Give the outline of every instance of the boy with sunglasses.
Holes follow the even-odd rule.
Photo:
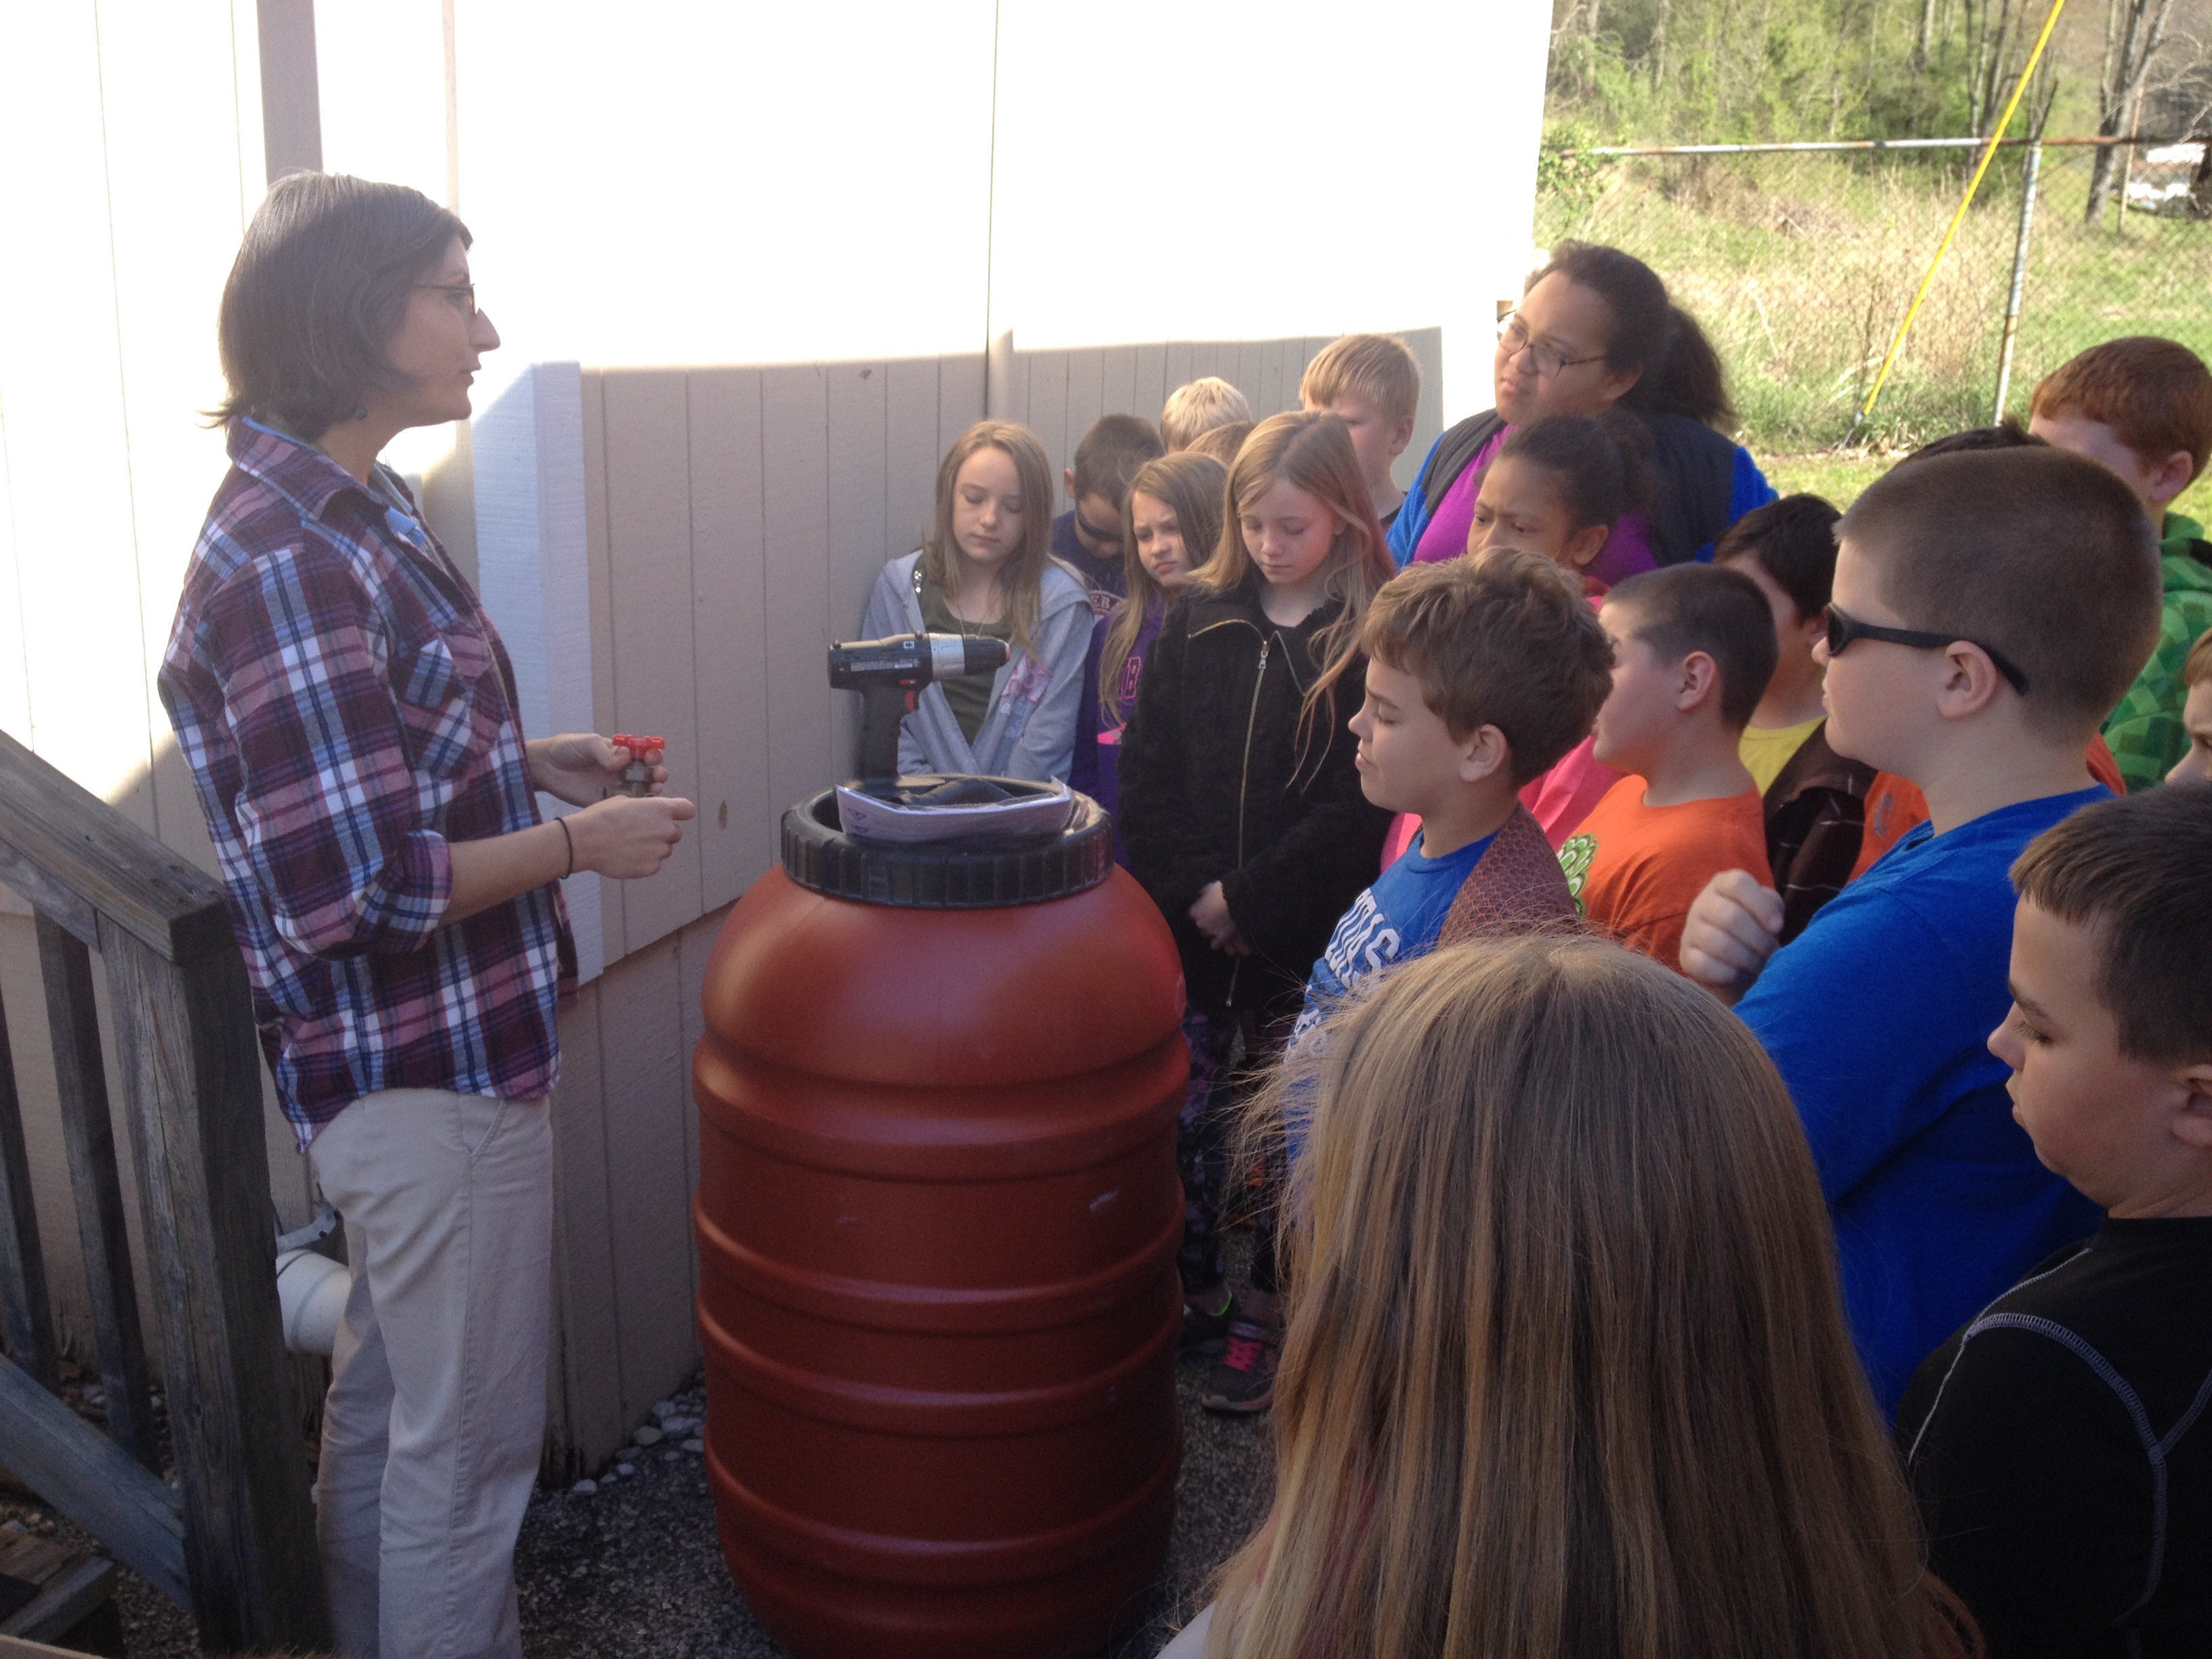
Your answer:
[[[1146,463],[1167,453],[1161,435],[1148,420],[1119,413],[1103,416],[1087,429],[1063,476],[1064,489],[1073,507],[1053,520],[1049,551],[1084,581],[1096,616],[1109,616],[1126,589],[1121,522],[1122,507],[1135,473]]]
[[[2046,1255],[2095,1226],[2094,1209],[2043,1167],[2008,1110],[2004,1070],[1982,1042],[2004,1012],[2012,905],[2008,868],[2031,839],[2109,791],[2085,784],[2083,747],[2148,655],[2159,627],[2159,555],[2148,522],[2123,483],[2095,462],[2042,446],[1933,457],[1896,469],[1869,488],[1841,520],[1826,642],[1828,740],[1837,751],[1912,781],[1926,797],[1930,817],[1778,951],[1783,901],[1742,871],[1717,876],[1692,905],[1682,939],[1681,967],[1735,1006],[1776,1062],[1800,1111],[1832,1212],[1847,1311],[1876,1398],[1887,1414],[1920,1360],[1961,1321]]]

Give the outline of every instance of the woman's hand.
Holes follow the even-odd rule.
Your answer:
[[[617,795],[596,802],[562,818],[574,843],[576,871],[592,871],[614,878],[634,879],[655,874],[682,838],[681,823],[696,816],[692,802],[676,797],[635,798]]]
[[[1253,955],[1253,949],[1241,933],[1226,903],[1222,884],[1217,881],[1206,887],[1189,908],[1188,915],[1214,949],[1240,957]]]
[[[633,757],[629,750],[597,733],[568,733],[529,741],[527,748],[532,787],[576,806],[594,804],[622,783],[621,773]],[[651,794],[664,794],[668,775],[664,765],[651,766]],[[649,750],[644,758],[657,760],[663,751]]]

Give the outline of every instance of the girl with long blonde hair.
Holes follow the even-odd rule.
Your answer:
[[[1370,600],[1393,571],[1347,426],[1334,415],[1293,412],[1262,421],[1246,439],[1226,477],[1221,537],[1173,606],[1146,657],[1119,762],[1121,825],[1133,870],[1170,923],[1184,962],[1192,1068],[1178,1143],[1187,1200],[1183,1269],[1188,1347],[1222,1354],[1201,1397],[1216,1410],[1258,1411],[1268,1405],[1278,1336],[1273,1252],[1261,1250],[1242,1304],[1230,1295],[1217,1236],[1226,1175],[1224,1126],[1231,1101],[1219,1082],[1241,1028],[1248,1058],[1261,1061],[1280,1045],[1297,1014],[1306,975],[1341,915],[1374,875],[1389,817],[1363,797],[1347,720],[1361,702],[1365,670],[1356,645]]]
[[[971,427],[948,449],[937,477],[933,530],[921,550],[890,562],[878,578],[860,626],[866,638],[930,631],[1006,640],[1011,657],[993,679],[957,679],[927,684],[901,727],[901,772],[984,774],[1041,780],[1068,776],[1091,615],[1086,590],[1078,578],[1048,554],[1053,489],[1049,465],[1037,440],[1021,426],[985,420]]]
[[[1446,948],[1397,969],[1346,1006],[1273,1087],[1311,1092],[1315,1132],[1291,1193],[1294,1302],[1278,1387],[1277,1490],[1268,1522],[1225,1569],[1206,1632],[1187,1631],[1169,1654],[1220,1659],[1932,1659],[1968,1652],[1972,1630],[1923,1569],[1914,1512],[1842,1320],[1832,1241],[1816,1175],[1788,1094],[1753,1037],[1710,996],[1649,960],[1590,939],[1540,938]]]

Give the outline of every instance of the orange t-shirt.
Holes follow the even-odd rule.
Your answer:
[[[1911,830],[1929,817],[1929,811],[1923,794],[1915,784],[1898,775],[1879,771],[1869,784],[1865,798],[1865,818],[1860,854],[1849,878],[1855,881]],[[2118,795],[2126,793],[2124,780],[2106,739],[2100,733],[2091,738],[2084,760],[2090,777]]]
[[[1679,948],[1688,908],[1712,877],[1725,870],[1741,869],[1771,886],[1761,796],[1755,790],[1659,808],[1644,805],[1645,779],[1632,774],[1610,788],[1559,850],[1559,861],[1591,927],[1679,971]]]

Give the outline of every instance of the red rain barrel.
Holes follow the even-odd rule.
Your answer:
[[[993,850],[887,847],[843,837],[827,793],[786,813],[782,861],[733,908],[708,966],[694,1079],[701,1116],[698,1319],[707,1363],[708,1467],[725,1557],[751,1609],[801,1659],[1040,1659],[1096,1652],[1142,1597],[1168,1539],[1180,1442],[1173,1373],[1182,1297],[1174,1263],[1182,1214],[1173,1144],[1188,1067],[1177,951],[1150,900],[1112,861],[1111,822],[1087,800],[1060,836]]]

